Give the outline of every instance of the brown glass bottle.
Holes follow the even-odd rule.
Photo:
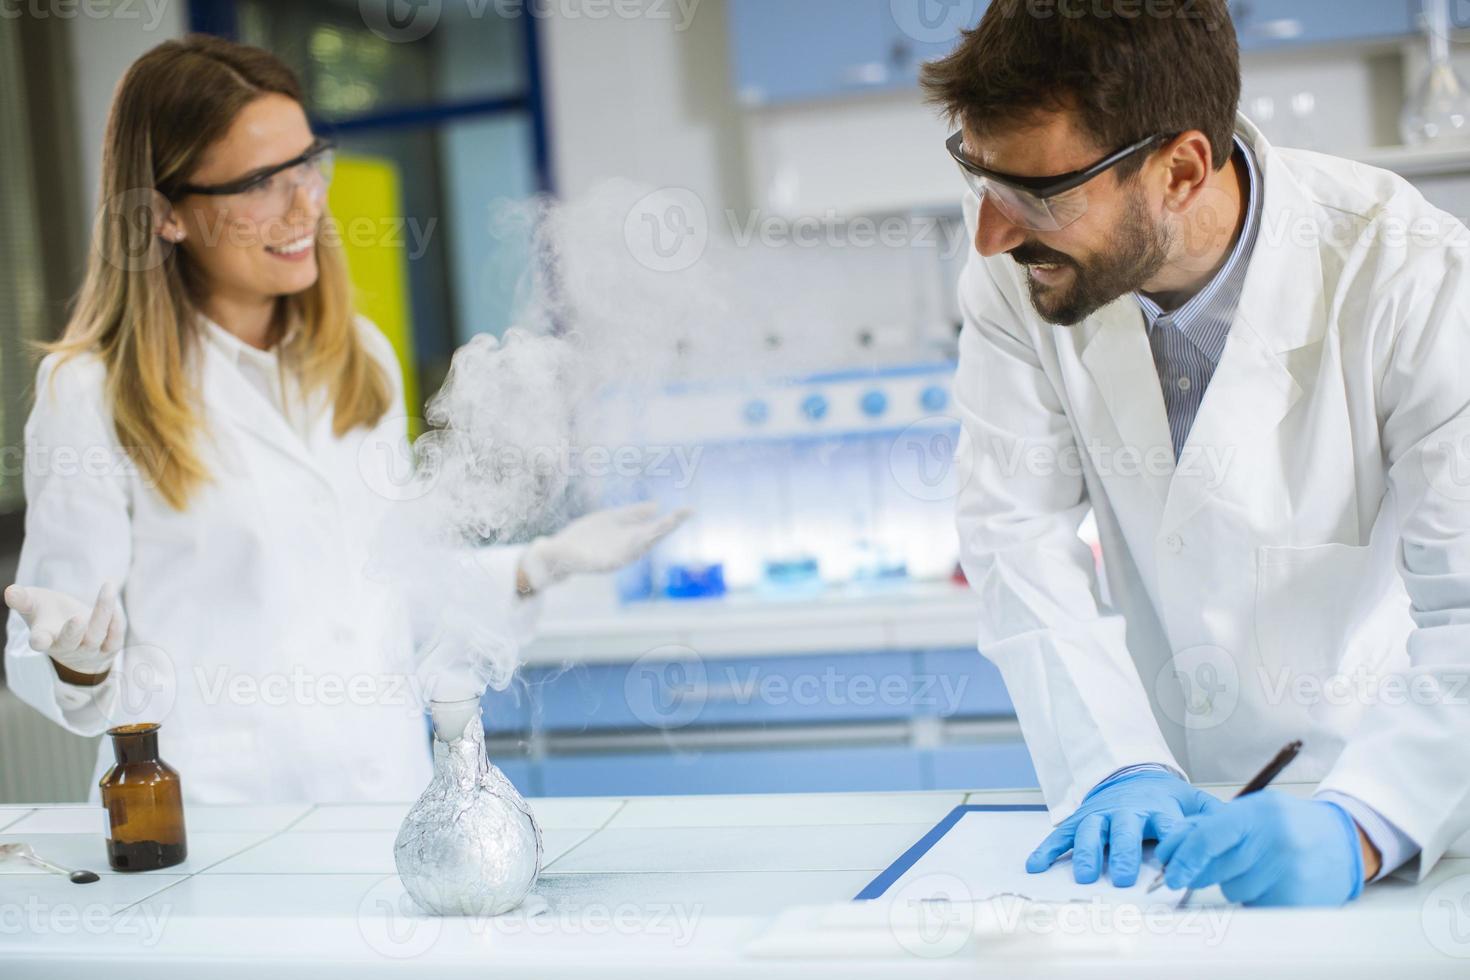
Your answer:
[[[107,847],[110,866],[117,871],[145,871],[177,865],[185,860],[187,853],[180,779],[178,773],[159,758],[157,742],[158,723],[145,723],[114,727],[106,732],[112,738],[116,763],[106,773],[100,783],[102,802],[108,813],[109,829]]]

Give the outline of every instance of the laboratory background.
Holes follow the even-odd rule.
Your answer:
[[[615,454],[578,463],[606,504],[636,497],[694,510],[690,520],[634,567],[557,586],[511,685],[484,695],[489,756],[526,797],[1029,788],[1037,781],[999,673],[976,652],[978,604],[959,571],[954,519],[956,426],[949,412],[959,318],[953,289],[968,248],[945,124],[919,96],[919,64],[944,53],[984,13],[984,0],[917,7],[883,0],[460,0],[413,4],[342,0],[0,0],[0,580],[11,582],[24,524],[22,430],[33,396],[34,342],[56,337],[80,283],[96,202],[103,119],[121,72],[149,47],[193,31],[217,34],[274,51],[301,76],[313,127],[338,141],[329,208],[342,229],[358,307],[390,337],[406,376],[409,414],[420,415],[463,344],[513,329],[547,273],[529,215],[554,213],[571,226],[616,212],[624,255],[657,272],[706,274],[740,340],[723,373],[661,379],[640,403],[639,453],[626,473]],[[1320,150],[1396,171],[1461,220],[1470,214],[1470,144],[1429,140],[1417,114],[1425,93],[1468,99],[1470,6],[1452,1],[1448,36],[1426,29],[1419,0],[1243,0],[1231,4],[1244,55],[1244,111],[1275,144]],[[83,801],[98,746],[51,723],[0,686],[0,804]],[[650,328],[627,343],[678,344],[677,331]]]

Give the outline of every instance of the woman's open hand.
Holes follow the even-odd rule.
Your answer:
[[[94,676],[106,674],[123,645],[126,625],[116,586],[109,582],[103,584],[94,603],[90,606],[68,594],[46,588],[11,585],[5,589],[4,598],[7,605],[21,616],[29,630],[29,644],[33,650],[49,655],[57,664],[79,674]]]

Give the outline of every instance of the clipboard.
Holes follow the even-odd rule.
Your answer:
[[[870,901],[880,897],[911,868],[968,813],[987,812],[1034,812],[1047,810],[1044,804],[993,804],[987,805],[963,804],[954,808],[917,842],[896,859],[893,863],[870,882],[855,896],[854,901]]]

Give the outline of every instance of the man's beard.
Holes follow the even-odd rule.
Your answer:
[[[1140,195],[1131,198],[1122,220],[1110,238],[1110,247],[1084,262],[1035,243],[1025,243],[1008,253],[1022,266],[1055,263],[1071,269],[1071,282],[1056,287],[1043,284],[1030,275],[1026,276],[1033,307],[1048,322],[1065,326],[1075,325],[1117,298],[1140,288],[1160,270],[1168,260],[1172,239],[1167,227],[1151,224]]]

